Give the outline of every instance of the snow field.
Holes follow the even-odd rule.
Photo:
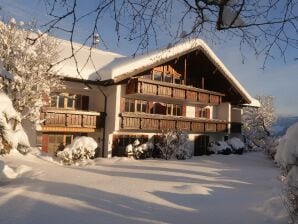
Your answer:
[[[281,201],[281,184],[278,180],[279,170],[259,152],[245,154],[241,156],[235,155],[226,156],[218,155],[197,157],[182,161],[172,160],[168,161],[160,160],[134,160],[126,158],[98,159],[91,161],[85,167],[67,167],[43,160],[32,155],[24,156],[9,155],[3,158],[4,162],[12,168],[22,165],[32,167],[32,175],[21,177],[0,187],[0,224],[12,223],[17,224],[42,223],[46,224],[59,223],[148,223],[248,223],[269,224],[286,223],[287,216]]]

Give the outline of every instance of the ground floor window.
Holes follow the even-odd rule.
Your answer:
[[[140,142],[142,144],[146,142],[148,142],[148,135],[114,135],[113,137],[112,156],[117,156],[121,157],[126,156],[126,146],[130,144],[133,144],[136,139],[138,139]]]

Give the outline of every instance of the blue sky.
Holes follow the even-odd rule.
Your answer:
[[[275,105],[277,113],[283,115],[298,115],[298,61],[294,61],[295,53],[297,58],[297,52],[290,52],[287,62],[285,64],[282,59],[277,56],[274,60],[270,60],[267,65],[265,70],[261,69],[263,61],[262,57],[257,58],[250,49],[244,48],[245,59],[243,64],[243,62],[238,43],[233,41],[222,44],[212,45],[210,46],[224,63],[242,84],[248,90],[252,96],[259,95],[272,95],[275,99]],[[0,14],[6,20],[12,16],[18,20],[29,21],[35,18],[39,24],[45,23],[48,19],[45,12],[44,4],[42,0],[0,0],[1,9]],[[102,45],[99,47],[104,50],[108,50],[126,55],[131,55],[135,49],[135,44],[122,39],[117,44],[117,38],[115,34],[115,30],[110,18],[103,18],[103,23],[101,23],[101,27],[106,46]],[[84,40],[91,26],[93,20],[90,18],[83,21],[76,35],[76,41],[80,42]],[[164,35],[159,36],[158,45],[152,45],[151,50],[166,45],[170,40]],[[98,0],[87,0],[81,6],[83,11],[93,6]],[[70,23],[66,20],[63,25],[67,26]],[[62,34],[56,32],[56,35],[63,38]]]

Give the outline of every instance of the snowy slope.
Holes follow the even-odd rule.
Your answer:
[[[99,159],[84,167],[66,167],[37,158],[31,155],[25,157],[15,156],[3,157],[4,161],[11,167],[15,167],[21,164],[31,167],[33,171],[32,175],[22,177],[0,187],[0,224],[27,224],[31,223],[56,224],[69,223],[74,224],[117,223],[193,223],[214,224],[218,223],[227,224],[240,223],[245,224],[286,223],[287,217],[280,198],[281,187],[277,177],[279,173],[278,169],[260,153],[249,153],[242,156],[233,155],[229,156],[205,156],[184,161],[170,161],[152,160],[138,161],[125,158]]]

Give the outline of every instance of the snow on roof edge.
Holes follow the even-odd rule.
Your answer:
[[[251,98],[251,103],[247,104],[243,104],[243,106],[254,107],[258,108],[262,106],[261,105],[260,102],[256,99],[255,98]]]

